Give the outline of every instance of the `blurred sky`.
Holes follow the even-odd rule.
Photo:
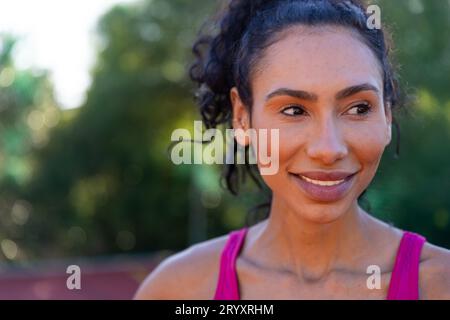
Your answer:
[[[84,99],[84,94],[90,83],[89,70],[95,61],[96,39],[94,35],[94,31],[98,18],[112,6],[119,3],[135,2],[135,0],[83,0],[79,1],[71,0],[0,0],[0,33],[10,32],[20,37],[22,41],[18,44],[14,53],[16,63],[19,68],[35,67],[49,69],[51,73],[56,92],[56,98],[63,108],[72,108],[80,106]]]

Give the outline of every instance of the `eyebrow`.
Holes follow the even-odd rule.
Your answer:
[[[272,92],[266,96],[266,101],[276,96],[281,96],[286,95],[305,100],[313,101],[314,102],[318,100],[318,96],[313,93],[301,90],[297,90],[286,88],[279,88]],[[345,88],[336,93],[335,98],[337,100],[341,100],[362,91],[374,91],[375,93],[379,93],[379,90],[374,86],[368,83],[364,83]]]

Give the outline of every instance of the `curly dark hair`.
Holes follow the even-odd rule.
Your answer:
[[[218,14],[203,25],[192,49],[195,59],[189,70],[190,79],[198,85],[195,95],[202,119],[207,129],[222,126],[232,128],[232,104],[229,96],[231,88],[236,87],[243,102],[251,115],[252,103],[252,95],[250,82],[251,74],[266,48],[277,41],[282,31],[291,26],[300,24],[309,26],[332,25],[344,26],[356,31],[360,38],[370,49],[378,60],[383,72],[383,96],[385,104],[393,110],[400,106],[400,93],[397,74],[390,60],[392,49],[389,32],[384,28],[367,28],[368,15],[366,3],[356,0],[228,0]],[[233,164],[225,164],[221,181],[232,194],[237,195],[247,173],[261,189],[266,189],[256,166],[245,163],[244,167]],[[398,124],[393,117],[393,124],[397,131],[397,143],[395,157],[399,156],[399,132]],[[357,199],[361,200],[367,189]],[[209,33],[204,30],[211,26]],[[270,202],[261,206],[270,205]],[[236,146],[234,152],[236,157]]]

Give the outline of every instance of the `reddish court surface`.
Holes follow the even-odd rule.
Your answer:
[[[10,266],[0,265],[0,299],[16,300],[27,299],[46,299],[50,300],[57,299],[63,300],[90,299],[110,300],[131,299],[142,281],[158,264],[169,252],[160,252],[156,254],[144,256],[118,256],[99,258],[70,259],[62,261],[50,261],[35,263],[25,266]],[[79,265],[81,273],[81,289],[68,290],[67,285],[67,279],[72,275],[65,272],[70,265]]]

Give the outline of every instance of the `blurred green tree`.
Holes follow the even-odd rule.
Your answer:
[[[171,132],[175,128],[189,126],[196,115],[191,89],[187,81],[187,68],[190,46],[201,19],[210,10],[211,4],[182,0],[168,1],[154,0],[123,6],[116,6],[103,16],[98,26],[98,61],[92,72],[93,81],[84,104],[69,121],[60,124],[54,133],[48,146],[39,152],[39,166],[27,188],[28,199],[37,214],[28,227],[39,239],[39,248],[33,248],[41,256],[68,255],[90,255],[184,247],[186,243],[206,237],[206,230],[196,230],[195,219],[189,216],[201,196],[192,168],[172,165],[167,155]],[[219,221],[208,227],[213,234],[224,225]],[[189,234],[189,230],[204,233],[196,237]],[[218,181],[208,180],[212,184],[218,185]],[[195,228],[187,228],[189,224]]]
[[[13,59],[13,51],[18,40],[14,36],[3,33],[0,36],[0,187],[2,191],[0,199],[0,251],[4,257],[11,260],[28,258],[26,250],[22,250],[29,242],[24,231],[32,212],[32,205],[23,198],[22,190],[29,183],[33,173],[35,160],[34,154],[48,143],[51,130],[57,125],[60,119],[60,111],[54,99],[52,86],[47,73],[43,70],[19,70],[15,65]]]

